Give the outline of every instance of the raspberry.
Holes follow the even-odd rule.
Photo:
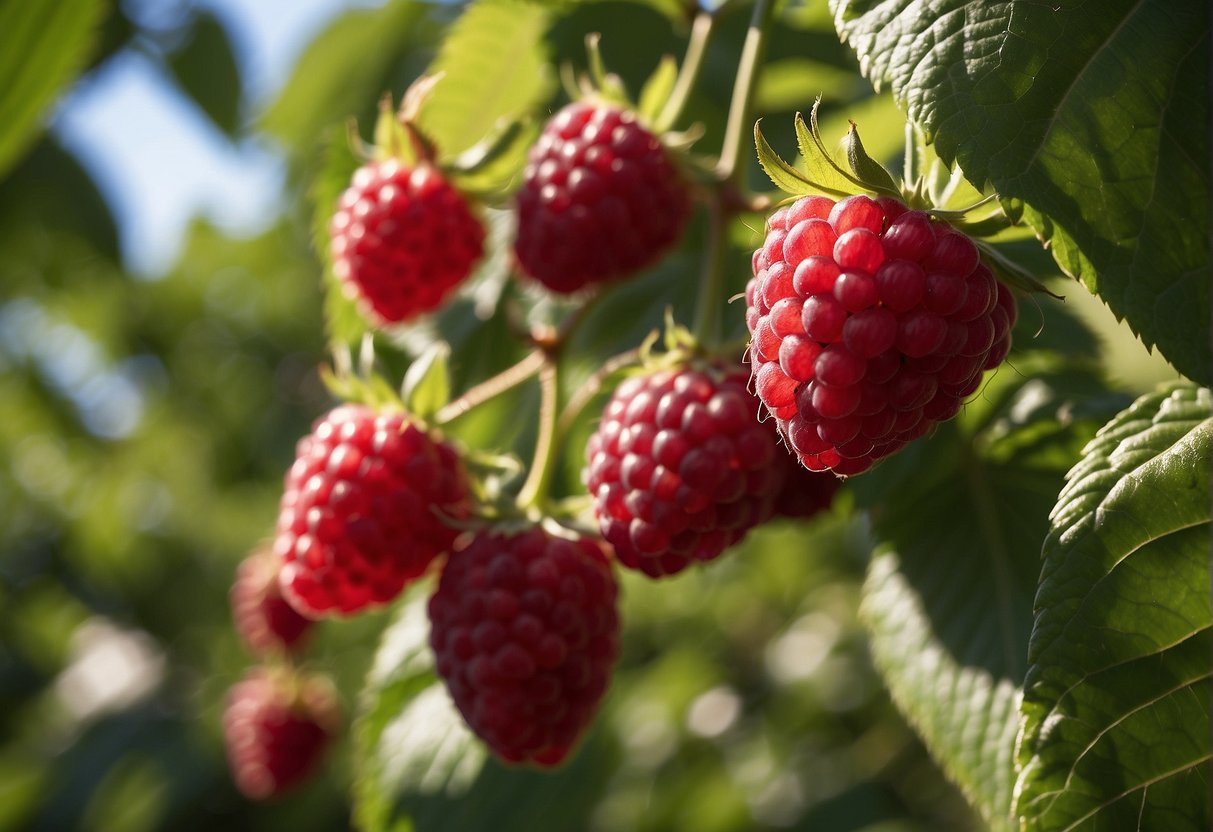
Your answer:
[[[347,190],[343,193],[329,227],[334,272],[350,296],[357,298],[382,322],[399,323],[439,307],[448,294],[468,275],[483,253],[485,232],[482,223],[473,214],[463,196],[428,162],[409,169],[396,160],[369,162],[356,171]]]
[[[290,604],[313,618],[328,613],[351,614],[370,605],[388,603],[452,543],[457,532],[443,522],[443,517],[465,518],[470,510],[467,477],[453,447],[433,438],[401,413],[378,414],[366,407],[349,405],[336,408],[316,423],[311,434],[299,441],[296,460],[287,475],[273,550],[282,563],[281,583]]]
[[[299,613],[287,602],[280,587],[278,563],[268,551],[258,551],[247,558],[239,565],[230,594],[230,600],[235,628],[251,651],[260,656],[298,649],[305,640],[313,622]]]
[[[966,235],[891,198],[849,197],[838,202],[811,195],[775,212],[768,220],[766,240],[753,256],[753,276],[746,290],[751,366],[756,392],[802,463],[812,471],[830,470],[842,476],[859,473],[956,414],[962,402],[978,388],[983,370],[995,368],[1006,356],[1017,311],[1013,296],[980,261],[976,247]]]
[[[313,774],[339,727],[340,714],[331,683],[319,676],[297,678],[256,667],[229,691],[223,722],[226,750],[233,778],[240,791],[249,798],[261,800],[274,796],[303,782]]]
[[[775,431],[757,421],[759,404],[746,388],[747,378],[743,369],[678,367],[628,379],[617,388],[587,446],[586,483],[603,536],[612,544],[621,563],[655,578],[675,574],[694,562],[714,559],[752,528],[770,517],[788,471],[778,458],[783,455]]]
[[[681,234],[691,211],[688,193],[659,140],[638,122],[632,112],[604,104],[581,101],[566,106],[549,121],[529,156],[524,182],[517,195],[518,226],[514,253],[523,272],[555,292],[570,293],[591,284],[626,276],[656,261]]]
[[[438,672],[471,729],[504,761],[554,766],[564,759],[590,721],[607,687],[619,646],[616,584],[602,544],[589,539],[559,537],[537,526],[518,533],[483,531],[463,540],[447,562],[435,595],[430,599],[431,639]]]

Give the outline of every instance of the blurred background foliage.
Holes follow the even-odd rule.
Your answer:
[[[132,3],[0,4],[0,210],[0,731],[0,830],[337,829],[350,825],[351,747],[344,741],[311,787],[265,806],[247,803],[229,782],[218,723],[225,691],[251,663],[231,630],[227,594],[236,563],[272,531],[281,485],[297,437],[331,404],[316,371],[326,359],[321,263],[312,249],[307,195],[325,153],[352,115],[367,134],[380,93],[399,93],[434,59],[441,37],[460,11],[458,5],[397,2],[343,11],[318,33],[275,98],[254,102],[239,59],[242,33],[203,3],[176,2],[169,26],[131,12]],[[624,576],[625,653],[602,716],[578,759],[553,778],[487,766],[467,798],[412,805],[418,829],[809,829],[882,831],[975,828],[977,821],[888,701],[855,618],[870,543],[867,530],[846,491],[831,514],[803,525],[772,524],[718,563],[657,585]],[[175,263],[161,274],[134,273],[122,255],[119,220],[87,170],[46,125],[111,63],[136,52],[232,142],[265,141],[285,163],[285,194],[275,218],[252,236],[198,217],[189,227]],[[824,92],[823,133],[840,136],[848,117],[860,123],[869,150],[898,164],[903,118],[887,97],[875,97],[833,31],[825,2],[787,3],[773,32],[756,104],[777,151],[793,157],[792,115]],[[660,53],[680,54],[689,28],[676,3],[555,3],[543,45],[555,61],[584,65],[584,34],[601,31],[604,57],[635,94]],[[681,250],[601,303],[573,346],[573,385],[608,352],[636,344],[670,306],[689,322],[699,228]],[[485,376],[517,358],[493,309],[469,293],[440,322],[454,342],[457,386]],[[1066,288],[1071,304],[1097,331],[1069,349],[1096,351],[1119,389],[1138,392],[1169,373],[1077,287]],[[325,625],[306,663],[334,675],[351,712],[388,615]],[[734,10],[723,17],[687,118],[705,124],[704,152],[718,148],[747,15]],[[456,435],[470,446],[526,449],[528,422],[504,414],[534,406],[534,391],[525,389],[457,423]],[[730,293],[743,288],[759,225],[737,226]],[[1053,312],[1024,310],[1024,338],[1050,338]],[[582,432],[565,454],[565,489],[576,489]],[[382,344],[401,367],[417,337]]]

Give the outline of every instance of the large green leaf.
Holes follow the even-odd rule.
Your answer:
[[[229,135],[235,135],[240,127],[242,95],[242,78],[227,30],[218,17],[208,12],[199,12],[189,29],[189,39],[167,57],[167,63],[179,85],[207,115],[215,125]]]
[[[55,3],[35,2],[10,2],[0,5],[0,177],[4,174],[34,138],[44,115],[61,90],[86,65],[96,32],[107,10],[105,0],[63,0]]]
[[[551,94],[553,83],[543,39],[550,21],[550,14],[540,6],[508,0],[481,0],[470,6],[451,28],[436,59],[428,70],[430,74],[443,73],[443,79],[422,106],[418,121],[443,154],[460,152],[479,142],[504,118],[516,118],[525,114]]]
[[[420,39],[414,30],[426,25],[426,5],[408,0],[396,0],[379,9],[363,9],[347,12],[312,42],[301,57],[290,80],[262,118],[261,126],[293,150],[307,152],[315,146],[326,127],[355,115],[372,112],[389,79],[391,69],[401,60],[407,46]]]
[[[369,830],[409,828],[407,817],[397,816],[395,795],[406,788],[420,794],[465,788],[481,769],[485,755],[438,683],[429,646],[424,596],[415,596],[401,607],[394,622],[385,631],[362,696],[362,706],[354,730],[356,752],[355,819],[361,828]]]
[[[1101,430],[1070,474],[1051,517],[1036,608],[1022,710],[1017,806],[1024,830],[1209,830],[1211,655],[1213,645],[1209,587],[1210,441],[1213,436],[1213,410],[1208,389],[1183,386],[1143,397]]]
[[[1083,444],[1121,400],[1103,394],[1099,381],[1087,371],[1038,354],[1016,361],[1020,373],[1001,370],[955,422],[947,424],[932,440],[917,444],[855,483],[861,501],[873,509],[873,531],[879,544],[867,574],[861,611],[870,631],[873,656],[896,702],[950,777],[957,783],[993,829],[1009,829],[1018,699],[1024,675],[1040,546],[1048,530],[1047,515],[1064,476]]]
[[[1095,292],[1151,346],[1155,345],[1184,374],[1206,384],[1210,378],[1209,329],[1209,7],[1205,3],[1158,0],[1111,0],[1099,3],[1066,0],[1050,3],[968,0],[831,0],[838,30],[855,48],[865,74],[876,83],[888,82],[947,162],[957,160],[970,180],[1028,202],[1027,219],[1050,245],[1060,266]]]

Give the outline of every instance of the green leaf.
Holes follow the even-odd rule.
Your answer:
[[[1068,0],[1044,4],[947,0],[928,4],[906,0],[831,0],[838,30],[854,47],[865,74],[876,83],[888,83],[947,163],[957,160],[973,184],[990,184],[1004,198],[1025,201],[1024,216],[1051,245],[1059,266],[1082,282],[1183,373],[1204,384],[1210,380],[1209,209],[1209,5],[1115,0],[1099,4]]]
[[[539,136],[540,126],[532,121],[521,122],[513,121],[486,136],[481,142],[466,150],[450,163],[449,172],[454,182],[461,191],[471,195],[484,194],[486,199],[509,191],[525,165],[529,151]]]
[[[659,119],[673,91],[678,78],[678,63],[672,56],[666,55],[661,60],[657,68],[642,87],[638,102],[637,112],[641,119],[649,125],[656,125],[659,131],[666,129],[671,125],[660,125]]]
[[[779,156],[770,145],[761,131],[760,120],[754,125],[754,138],[759,164],[775,186],[786,193],[793,195],[805,195],[813,192],[819,188],[802,173]]]
[[[61,91],[86,65],[100,25],[109,6],[104,0],[64,0],[56,3],[33,3],[13,2],[0,5],[0,176],[4,175],[35,138],[42,125],[42,119]]]
[[[550,21],[550,13],[539,6],[508,0],[480,0],[470,5],[449,31],[438,56],[426,72],[431,75],[444,74],[442,79],[420,109],[418,124],[444,156],[458,154],[479,142],[503,120],[516,120],[552,95],[553,81],[543,40]]]
[[[339,18],[310,44],[298,61],[296,69],[277,99],[263,115],[260,126],[298,153],[310,152],[326,129],[373,105],[389,81],[389,71],[413,45],[424,38],[429,30],[425,4],[400,0],[378,9],[350,11]]]
[[[451,351],[450,345],[443,341],[435,341],[411,364],[404,377],[402,395],[406,409],[415,416],[423,420],[428,420],[450,401],[450,382],[448,365]]]
[[[1213,404],[1208,390],[1186,385],[1144,396],[1103,428],[1070,473],[1052,514],[1038,593],[1021,718],[1017,807],[1025,832],[1056,830],[1166,829],[1175,832],[1210,829],[1209,779],[1211,750],[1209,720],[1213,618],[1209,594],[1210,444],[1213,434]]]
[[[340,130],[332,129],[327,131],[328,139],[322,150],[319,166],[309,192],[313,214],[312,237],[314,248],[323,265],[325,329],[329,345],[350,348],[359,344],[371,328],[332,271],[330,252],[329,222],[335,210],[339,198],[348,186],[359,163],[351,151],[349,134]]]
[[[955,421],[944,425],[932,440],[916,443],[868,475],[853,480],[860,502],[873,508],[873,529],[878,545],[865,582],[861,614],[870,631],[873,656],[896,703],[923,738],[928,748],[993,829],[1010,829],[1014,744],[1020,686],[1024,675],[1040,544],[1048,530],[1047,512],[1068,468],[1084,443],[1121,400],[1108,400],[1099,379],[1082,367],[1037,354],[1017,360],[1017,372],[1001,369]]]
[[[426,794],[465,789],[480,771],[486,754],[468,729],[436,677],[429,643],[425,593],[415,591],[401,606],[392,624],[385,630],[361,696],[362,706],[353,728],[355,748],[355,821],[364,830],[409,829],[408,821],[396,812],[395,797],[402,789]]]
[[[189,29],[189,39],[168,57],[167,64],[177,82],[185,93],[198,104],[216,126],[231,137],[239,131],[242,97],[241,75],[227,31],[215,14],[204,11],[197,13]]]

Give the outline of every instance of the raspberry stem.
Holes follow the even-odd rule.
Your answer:
[[[690,94],[700,74],[707,44],[715,24],[715,14],[705,11],[701,11],[695,16],[683,61],[673,90],[659,116],[655,125],[659,131],[663,131],[677,124],[687,103]]]
[[[627,367],[640,364],[642,356],[642,347],[637,347],[618,354],[606,360],[594,374],[582,384],[572,396],[560,414],[557,425],[557,436],[565,436],[582,411],[599,392],[606,381],[614,374]]]
[[[441,408],[435,415],[432,421],[436,425],[443,425],[465,414],[480,405],[511,389],[534,375],[541,369],[545,360],[543,350],[535,349],[518,362],[494,376],[471,387],[458,398]]]
[[[718,347],[721,336],[720,301],[723,293],[724,265],[727,244],[726,231],[728,214],[720,199],[715,197],[710,203],[708,213],[708,237],[698,289],[694,335],[699,344],[711,351]]]
[[[544,353],[544,363],[539,372],[541,397],[538,432],[534,453],[528,476],[517,498],[517,505],[525,512],[531,508],[542,513],[546,502],[556,457],[554,440],[558,415],[558,380],[557,361],[553,355]]]
[[[743,174],[741,152],[750,122],[750,103],[755,90],[765,45],[766,34],[774,9],[774,0],[756,0],[740,58],[721,151],[716,170],[719,183],[711,196],[708,214],[708,239],[698,292],[694,333],[699,343],[713,351],[718,345],[721,335],[719,306],[723,292],[724,262],[727,251],[727,227],[729,219],[746,205],[746,200],[736,198],[736,194],[746,192],[738,181]]]
[[[725,130],[725,135],[717,168],[717,176],[724,181],[734,180],[740,176],[740,161],[743,144],[751,129],[749,107],[756,85],[765,45],[765,35],[772,16],[774,5],[773,0],[756,0],[740,59]]]

